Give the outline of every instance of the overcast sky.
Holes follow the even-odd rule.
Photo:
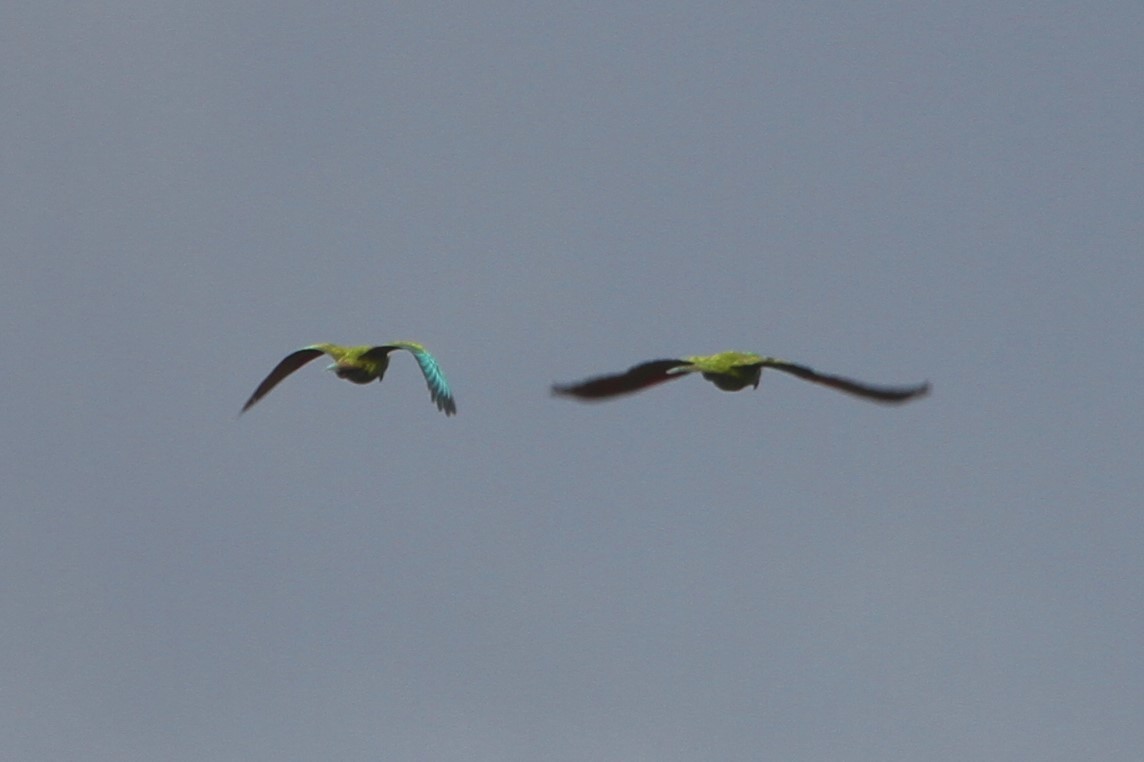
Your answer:
[[[6,359],[0,403],[0,758],[16,760],[908,761],[1140,759],[1144,712],[1144,4],[1125,2],[562,2],[37,2],[9,2],[0,13],[0,322]],[[931,397],[897,408],[868,403],[772,371],[757,390],[728,394],[695,377],[595,406],[550,397],[548,387],[646,360],[730,349],[763,352],[876,383],[933,382]],[[455,419],[434,410],[411,356],[395,356],[384,384],[358,387],[306,366],[245,415],[235,415],[258,382],[286,353],[311,342],[376,343],[416,339],[435,352],[458,397]]]

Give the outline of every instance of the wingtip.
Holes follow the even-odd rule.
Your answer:
[[[431,400],[439,410],[448,417],[457,414],[457,407],[455,399],[450,393],[439,393],[431,390]]]
[[[910,397],[919,397],[928,395],[931,391],[933,385],[928,380],[911,387],[907,387]]]
[[[607,398],[602,396],[593,396],[580,393],[578,384],[563,385],[559,384],[553,384],[550,388],[550,397],[565,398],[577,400],[584,402],[597,402]]]
[[[899,404],[922,398],[927,396],[931,393],[932,385],[928,380],[912,388],[906,388],[901,395],[896,399],[888,400],[889,402]]]

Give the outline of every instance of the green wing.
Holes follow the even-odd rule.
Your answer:
[[[929,392],[931,386],[928,382],[911,386],[891,387],[870,385],[842,377],[819,373],[807,367],[772,358],[762,358],[762,365],[791,374],[808,381],[830,387],[849,394],[879,402],[895,404],[902,403],[917,397],[923,396]]]
[[[415,342],[405,341],[399,341],[372,348],[367,354],[378,352],[385,354],[397,349],[402,349],[411,353],[416,360],[421,370],[429,390],[431,400],[436,404],[437,408],[448,416],[456,414],[456,403],[448,383],[435,358],[428,352],[424,346]]]
[[[315,347],[307,347],[292,353],[284,358],[259,385],[240,411],[240,415],[251,407],[272,390],[275,386],[292,373],[314,359],[322,355],[324,351]]]
[[[567,385],[553,385],[552,390],[553,395],[577,397],[586,400],[599,400],[630,393],[686,375],[686,371],[680,373],[679,369],[689,366],[688,361],[676,359],[661,359],[635,365],[622,373],[595,377]]]

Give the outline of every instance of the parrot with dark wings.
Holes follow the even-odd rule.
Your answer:
[[[552,387],[552,394],[586,400],[600,400],[631,393],[691,374],[697,373],[723,391],[738,391],[747,387],[758,388],[763,368],[770,368],[859,397],[881,403],[898,404],[926,395],[931,387],[928,382],[905,386],[884,386],[872,385],[838,376],[820,373],[808,367],[772,357],[737,351],[727,351],[711,355],[649,361],[636,365],[621,373],[600,376],[569,384],[557,384]]]

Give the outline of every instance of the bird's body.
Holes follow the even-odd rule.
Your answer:
[[[242,408],[242,413],[250,408],[290,374],[312,360],[324,354],[335,360],[329,367],[338,377],[356,384],[364,384],[382,380],[389,365],[389,352],[400,349],[410,352],[418,362],[429,389],[431,400],[448,416],[456,413],[456,405],[451,390],[434,357],[420,344],[408,341],[396,341],[385,345],[348,347],[325,343],[307,346],[292,353],[282,360],[261,383]]]
[[[748,386],[757,387],[759,383],[763,364],[768,359],[756,354],[734,351],[728,351],[708,356],[693,356],[685,358],[688,365],[675,371],[676,373],[697,372],[720,389],[726,391],[738,391]]]
[[[340,378],[348,380],[356,384],[364,384],[382,380],[389,364],[389,353],[371,352],[376,347],[368,346],[345,347],[329,344],[319,344],[305,349],[316,350],[330,356],[335,362],[328,367]]]
[[[903,387],[874,386],[836,376],[819,373],[807,367],[771,357],[741,351],[727,351],[711,355],[657,360],[639,364],[622,373],[597,377],[573,384],[552,386],[553,394],[588,400],[598,400],[634,392],[696,372],[720,389],[726,391],[738,391],[748,387],[757,388],[764,368],[772,368],[863,398],[885,403],[901,403],[928,393],[929,383]]]

